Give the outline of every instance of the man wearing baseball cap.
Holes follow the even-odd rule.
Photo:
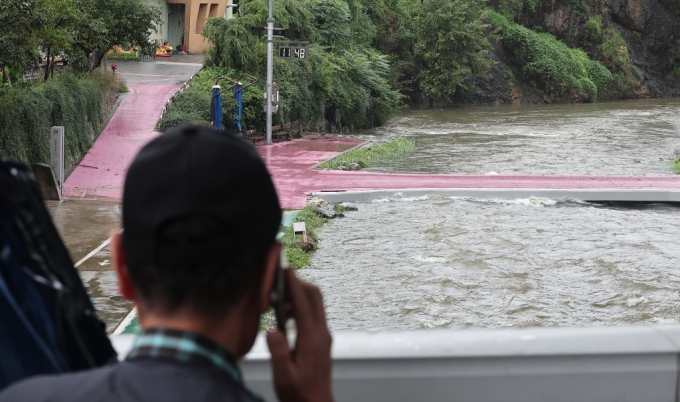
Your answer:
[[[269,173],[254,149],[237,138],[205,127],[188,125],[173,129],[151,141],[137,155],[127,173],[123,199],[123,231],[112,234],[111,249],[121,295],[136,303],[139,322],[144,331],[136,340],[132,350],[123,362],[94,370],[57,376],[43,376],[18,383],[0,395],[0,401],[256,401],[260,398],[245,387],[237,363],[252,347],[257,335],[260,316],[270,307],[270,296],[281,247],[275,239],[281,220],[281,208]],[[292,270],[286,270],[285,276],[290,314],[296,320],[297,338],[294,350],[290,350],[284,334],[277,330],[266,335],[272,358],[274,386],[280,401],[332,401],[330,348],[331,337],[327,327],[321,295],[317,287],[296,278]]]

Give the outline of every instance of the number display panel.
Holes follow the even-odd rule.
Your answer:
[[[304,47],[286,46],[279,46],[279,57],[286,59],[308,59],[308,48]]]

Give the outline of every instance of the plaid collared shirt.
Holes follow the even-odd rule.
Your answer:
[[[228,351],[214,342],[198,334],[192,332],[159,328],[152,328],[144,331],[141,335],[137,337],[131,351],[125,360],[136,360],[147,359],[171,361],[186,364],[196,364],[216,367],[227,374],[239,384],[243,385],[241,373],[234,359]],[[261,398],[248,390],[256,399],[261,400]]]

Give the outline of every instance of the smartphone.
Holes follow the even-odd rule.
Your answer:
[[[278,329],[279,329],[285,333],[285,326],[287,319],[285,315],[285,288],[284,269],[288,269],[287,257],[285,251],[282,245],[279,260],[277,266],[274,281],[270,295],[271,302],[275,315]]]

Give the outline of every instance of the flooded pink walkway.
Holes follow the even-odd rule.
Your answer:
[[[510,175],[468,175],[390,174],[360,171],[356,172],[314,170],[312,166],[360,143],[356,140],[329,136],[310,135],[302,139],[261,147],[257,150],[265,160],[271,172],[280,197],[282,206],[286,209],[298,209],[305,206],[307,194],[317,191],[423,188],[530,188],[553,189],[680,189],[680,176],[578,176],[556,175],[552,176]],[[140,148],[160,133],[154,131],[155,124],[164,104],[180,85],[129,85],[130,91],[97,141],[65,183],[64,194],[67,199],[104,199],[119,201],[122,197],[123,181],[127,168]]]
[[[96,142],[64,184],[64,197],[68,199],[118,199],[122,198],[123,181],[127,168],[138,151],[143,145],[159,134],[154,129],[156,122],[166,101],[179,89],[180,85],[128,85],[130,91]]]
[[[680,176],[579,176],[557,175],[440,175],[418,174],[389,174],[369,172],[327,171],[311,169],[311,166],[360,143],[354,140],[342,138],[311,136],[304,139],[261,147],[258,152],[265,159],[274,179],[283,207],[287,209],[298,209],[305,206],[307,194],[317,191],[330,190],[357,190],[423,188],[529,188],[552,189],[680,189]]]

